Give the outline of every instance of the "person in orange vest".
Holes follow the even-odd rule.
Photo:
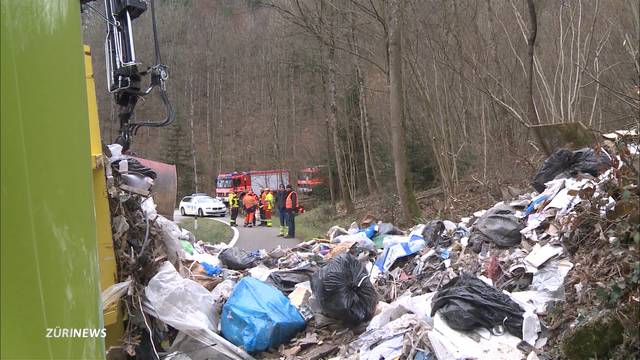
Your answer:
[[[248,193],[243,197],[243,205],[246,212],[244,224],[245,227],[252,227],[253,225],[255,213],[258,205],[258,201],[257,197],[254,192],[250,189]]]
[[[286,186],[285,210],[286,214],[287,227],[288,235],[284,238],[295,238],[295,215],[299,209],[298,196],[297,192],[293,189],[290,184]]]
[[[267,227],[272,227],[272,221],[271,219],[272,211],[274,204],[274,197],[269,188],[266,188],[263,196],[261,202],[262,207],[264,214],[264,219]]]

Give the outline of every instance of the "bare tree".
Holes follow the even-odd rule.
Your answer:
[[[392,137],[392,147],[396,180],[396,185],[404,215],[408,219],[412,219],[419,216],[419,211],[413,191],[411,179],[408,171],[408,167],[406,155],[406,139],[403,109],[402,59],[401,36],[401,24],[402,18],[403,0],[390,0],[389,5],[389,86],[390,118]]]

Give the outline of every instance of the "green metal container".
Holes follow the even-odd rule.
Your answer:
[[[96,246],[96,221],[94,212],[87,103],[79,4],[79,0],[2,0],[1,5],[1,307],[1,335],[0,354],[3,359],[38,359],[42,358],[81,359],[104,358],[104,339],[99,335],[85,337],[86,329],[103,329],[100,298],[98,258]]]

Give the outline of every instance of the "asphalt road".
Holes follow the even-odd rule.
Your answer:
[[[244,219],[239,216],[237,220],[239,225],[235,228],[239,231],[239,236],[234,246],[245,250],[249,250],[263,249],[270,250],[278,247],[279,245],[283,248],[289,248],[299,243],[299,239],[290,239],[277,236],[279,232],[279,220],[276,216],[273,220],[274,227],[265,227],[261,226],[249,228],[250,227],[244,228]],[[213,219],[218,219],[228,223],[230,217],[225,217],[221,218],[218,217],[214,218],[200,218],[199,221],[217,221]],[[176,209],[174,215],[174,219],[177,223],[183,218]]]

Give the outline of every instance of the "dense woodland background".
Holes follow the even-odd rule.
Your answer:
[[[407,215],[415,214],[413,191],[441,186],[445,199],[455,196],[465,175],[488,187],[520,174],[513,162],[524,163],[543,152],[529,125],[579,121],[600,132],[639,124],[639,95],[634,87],[640,84],[640,10],[639,0],[245,0],[156,0],[159,35],[163,62],[170,67],[169,94],[176,111],[176,122],[168,128],[144,129],[133,140],[132,150],[143,157],[177,164],[180,196],[195,190],[213,192],[216,173],[223,171],[286,168],[294,172],[308,165],[329,165],[335,190],[331,200],[341,200],[348,211],[353,201],[374,193],[398,193]],[[105,88],[103,45],[105,30],[103,19],[92,10],[83,15],[85,41],[92,45],[103,140],[113,142],[118,134],[117,110]],[[134,23],[138,58],[149,66],[154,54],[149,11]],[[148,99],[138,105],[137,119],[160,119],[162,115],[159,99]],[[98,1],[93,6],[103,11]]]

